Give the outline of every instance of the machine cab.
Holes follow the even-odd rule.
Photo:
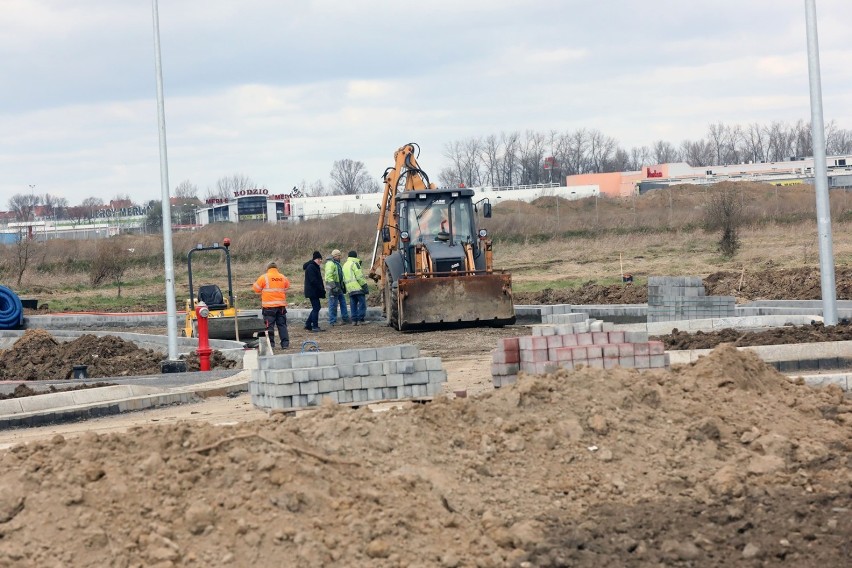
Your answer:
[[[473,189],[461,189],[454,190],[430,190],[406,192],[398,195],[400,233],[399,248],[404,258],[407,272],[411,272],[413,248],[420,243],[427,248],[435,263],[435,272],[445,272],[458,271],[460,265],[464,266],[465,244],[469,244],[473,250],[476,269],[484,269],[484,261],[479,253],[479,241],[477,237],[475,208],[472,202]]]

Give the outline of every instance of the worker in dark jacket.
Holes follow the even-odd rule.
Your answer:
[[[323,260],[322,254],[318,251],[314,251],[311,261],[306,262],[302,267],[305,272],[304,289],[304,294],[311,302],[311,311],[305,323],[305,329],[314,332],[324,331],[318,325],[319,312],[321,307],[320,299],[326,297],[325,287],[321,267]]]

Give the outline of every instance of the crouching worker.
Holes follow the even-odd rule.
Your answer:
[[[268,335],[271,345],[275,346],[275,329],[277,326],[280,342],[281,349],[289,349],[289,338],[286,315],[286,292],[290,286],[290,280],[278,271],[277,263],[273,261],[268,263],[266,273],[259,277],[253,286],[253,291],[261,296],[262,313]]]

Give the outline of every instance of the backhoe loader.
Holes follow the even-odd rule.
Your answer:
[[[474,191],[466,188],[437,188],[418,164],[419,145],[410,142],[395,151],[395,164],[385,170],[383,175],[384,187],[370,272],[370,277],[381,284],[385,317],[387,324],[401,331],[424,328],[465,327],[481,325],[500,326],[515,323],[515,317],[510,273],[493,269],[492,243],[485,228],[477,228],[477,213],[481,202],[483,217],[491,217],[491,205],[487,198],[474,203]]]

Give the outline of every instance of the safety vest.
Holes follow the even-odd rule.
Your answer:
[[[349,257],[343,266],[343,272],[346,289],[351,296],[354,291],[357,294],[362,293],[362,286],[368,283],[363,275],[361,267],[361,261],[354,257]]]
[[[282,307],[287,307],[286,296],[286,291],[290,286],[290,282],[288,278],[280,273],[276,268],[270,268],[265,274],[259,277],[253,286],[254,292],[261,295],[261,303],[263,308]]]
[[[332,259],[326,262],[324,269],[324,279],[326,283],[334,283],[343,284],[343,277],[342,268],[340,263]]]

